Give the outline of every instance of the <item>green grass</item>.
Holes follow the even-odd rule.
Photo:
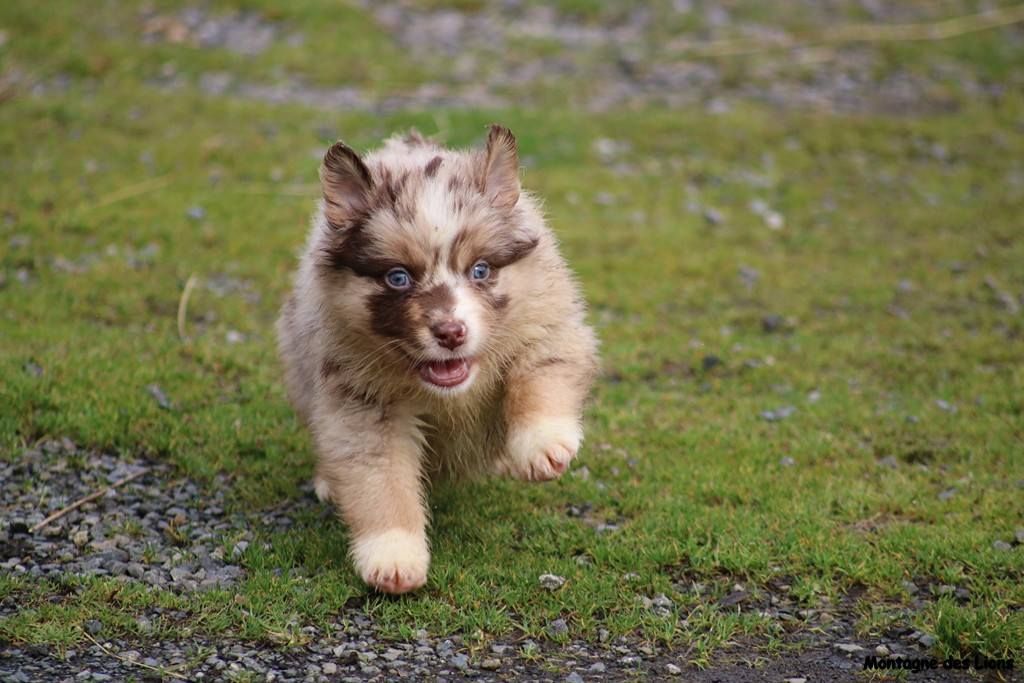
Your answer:
[[[268,53],[256,59],[91,34],[104,16],[125,21],[121,5],[104,2],[91,18],[79,3],[54,3],[54,18],[18,1],[0,8],[0,27],[14,36],[0,54],[0,68],[36,64],[39,76],[72,72],[70,89],[34,97],[22,92],[0,105],[0,457],[11,458],[40,437],[66,435],[83,445],[167,460],[201,481],[229,471],[238,508],[264,507],[294,496],[311,473],[313,454],[284,397],[271,331],[316,194],[316,159],[334,130],[361,149],[410,124],[462,146],[479,140],[488,122],[499,119],[519,134],[528,187],[542,195],[566,254],[581,278],[602,341],[604,372],[588,410],[582,475],[539,487],[494,480],[434,492],[433,565],[426,589],[398,600],[367,594],[347,564],[345,529],[311,513],[286,535],[261,534],[243,557],[249,576],[237,590],[184,598],[100,579],[69,579],[65,586],[0,575],[0,598],[14,595],[23,609],[0,623],[0,638],[69,647],[82,639],[81,623],[100,618],[107,633],[143,639],[205,633],[297,643],[303,624],[327,624],[346,605],[358,604],[392,637],[461,631],[471,644],[514,632],[541,639],[551,618],[566,618],[572,637],[596,639],[598,629],[686,648],[703,665],[723,646],[752,638],[774,652],[784,636],[770,620],[716,606],[736,581],[755,589],[784,581],[808,608],[837,603],[849,589],[863,590],[859,629],[877,635],[910,600],[902,581],[950,583],[970,590],[968,604],[934,599],[910,624],[938,637],[937,652],[1006,657],[1024,648],[1024,549],[995,550],[1024,519],[1024,318],[1006,311],[988,283],[1022,298],[1024,285],[1022,100],[921,119],[827,117],[738,106],[727,115],[654,110],[590,114],[564,109],[405,113],[377,116],[201,97],[190,90],[163,93],[144,84],[168,57],[185,71],[229,69],[248,75],[277,63],[316,82],[334,77],[308,49]],[[627,142],[628,175],[603,167],[591,147],[598,136]],[[325,3],[304,2],[278,12],[316,40]],[[184,610],[191,618],[140,632],[134,617],[155,605]],[[389,89],[406,67],[402,53],[384,43],[373,68]],[[362,13],[346,8],[340,30],[372,43],[379,35]],[[772,231],[748,207],[759,198],[786,216],[784,229]],[[190,298],[184,342],[175,317],[185,282],[193,274],[199,283]],[[676,605],[668,617],[654,616],[639,598],[667,593]],[[365,52],[364,43],[331,42],[332,64]],[[539,590],[536,578],[547,571],[569,578],[557,593]],[[726,219],[712,227],[687,204],[715,207]],[[782,422],[766,422],[760,413],[785,405],[797,410]],[[766,313],[788,321],[779,334],[761,330]],[[163,410],[146,390],[156,382],[174,405]],[[706,583],[705,595],[674,590],[680,580]],[[583,519],[565,514],[569,504],[592,506]],[[615,522],[619,530],[597,533],[595,522]],[[741,268],[759,272],[756,283],[743,283]],[[245,335],[242,344],[225,343],[232,329]],[[30,361],[44,368],[38,378],[22,368]]]

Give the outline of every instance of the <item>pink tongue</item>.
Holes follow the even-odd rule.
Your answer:
[[[450,360],[431,362],[421,368],[421,373],[427,381],[444,386],[452,386],[461,383],[468,375],[468,366],[465,360],[461,359],[454,359]]]

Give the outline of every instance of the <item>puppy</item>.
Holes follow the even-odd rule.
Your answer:
[[[443,148],[415,133],[387,140],[382,148],[363,157],[340,141],[328,149],[320,170],[322,195],[290,295],[276,325],[287,388],[296,411],[312,433],[318,457],[314,482],[317,496],[334,504],[350,531],[350,551],[356,570],[367,584],[386,593],[405,593],[425,584],[430,557],[427,534],[426,484],[435,479],[494,473],[529,481],[554,480],[565,472],[581,445],[581,409],[596,371],[596,337],[585,321],[585,303],[533,196],[520,189],[517,142],[508,129],[494,125],[482,150],[458,151]]]

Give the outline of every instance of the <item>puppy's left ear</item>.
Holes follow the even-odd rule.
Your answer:
[[[483,159],[483,163],[478,180],[480,189],[494,207],[501,209],[511,209],[518,202],[520,191],[517,143],[515,138],[509,129],[496,124],[491,124]]]
[[[320,168],[320,176],[325,206],[325,213],[329,224],[336,229],[342,228],[368,208],[370,196],[373,190],[373,182],[369,171],[358,154],[340,140],[327,151]]]

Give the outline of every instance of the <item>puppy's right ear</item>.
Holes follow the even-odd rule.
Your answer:
[[[357,153],[340,140],[327,151],[320,169],[320,177],[325,205],[325,212],[328,222],[333,228],[340,229],[347,227],[352,220],[365,212],[368,207],[373,185],[369,171]]]

